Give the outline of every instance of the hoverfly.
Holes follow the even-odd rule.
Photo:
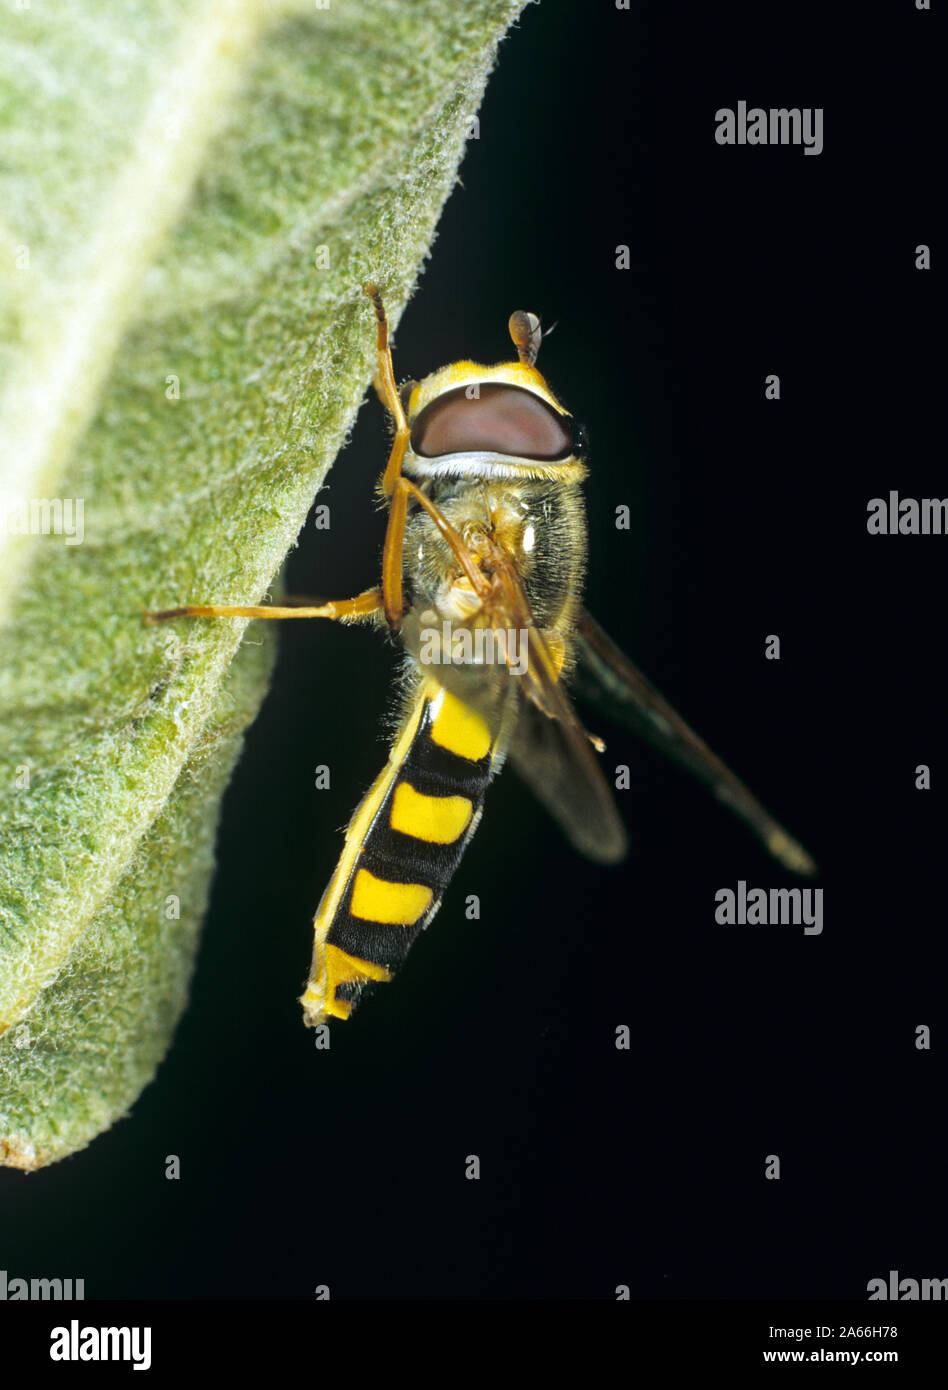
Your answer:
[[[316,912],[313,967],[301,1001],[308,1026],[349,1016],[368,990],[396,974],[420,932],[431,922],[482,814],[487,786],[508,759],[580,852],[600,864],[614,864],[626,855],[626,836],[596,754],[603,745],[583,729],[565,691],[569,680],[702,779],[744,820],[785,867],[801,875],[816,872],[811,858],[696,735],[580,606],[587,537],[580,487],[586,475],[584,432],[554,395],[535,363],[543,335],[536,315],[517,310],[507,325],[518,359],[491,366],[460,360],[418,381],[396,387],[385,310],[377,287],[368,283],[377,329],[377,393],[395,423],[394,440],[378,487],[389,508],[379,584],[353,598],[299,606],[188,606],[145,615],[148,622],[187,617],[322,618],[387,626],[406,653],[402,716],[385,766],[348,824],[341,858]]]

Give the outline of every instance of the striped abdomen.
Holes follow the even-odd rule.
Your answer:
[[[430,922],[479,820],[494,761],[495,739],[482,718],[441,686],[425,680],[392,749],[386,767],[366,795],[349,824],[342,856],[316,914],[314,955],[310,978],[302,1000],[306,1023],[314,1027],[331,1017],[348,1018],[367,986],[392,979],[421,930]]]

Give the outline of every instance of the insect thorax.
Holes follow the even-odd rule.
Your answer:
[[[490,550],[497,543],[507,552],[520,576],[538,627],[557,630],[567,643],[581,595],[586,553],[586,519],[580,488],[577,482],[473,477],[428,479],[425,491],[459,533],[487,576],[491,576]],[[487,621],[464,573],[431,519],[420,509],[409,518],[403,554],[403,572],[413,611],[433,610],[441,621],[480,627]]]

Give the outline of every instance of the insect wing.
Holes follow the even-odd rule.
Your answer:
[[[495,615],[494,622],[526,633],[528,656],[524,677],[512,676],[523,681],[524,698],[508,755],[511,763],[558,824],[576,849],[596,863],[611,864],[621,861],[627,853],[627,839],[610,790],[586,732],[578,718],[559,679],[559,673],[548,644],[533,622],[532,614],[517,571],[509,558],[495,569],[503,587],[502,615]]]
[[[508,760],[561,829],[575,849],[594,862],[608,865],[620,862],[627,854],[627,837],[617,814],[612,795],[586,736],[576,734],[572,726],[546,716],[532,702],[522,701],[517,725],[508,755]]]
[[[587,735],[564,691],[550,647],[533,620],[530,606],[512,558],[498,546],[491,560],[496,585],[485,607],[492,630],[519,635],[516,653],[509,642],[505,646],[506,662],[488,664],[466,664],[451,660],[450,652],[430,673],[484,718],[490,727],[505,730],[498,740],[498,755],[507,757],[577,850],[597,863],[618,863],[627,853],[627,838],[608,785]],[[401,637],[408,650],[424,662],[425,652],[419,618],[412,612],[403,620]]]
[[[747,824],[785,868],[802,875],[814,875],[818,868],[806,850],[783,828],[718,756],[708,747],[584,609],[578,625],[578,653],[577,690],[704,782],[716,796]]]

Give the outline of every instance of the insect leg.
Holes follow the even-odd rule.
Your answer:
[[[145,625],[187,617],[207,618],[238,617],[269,619],[312,618],[324,618],[341,621],[358,621],[382,612],[382,596],[379,587],[374,587],[351,599],[329,601],[318,606],[298,605],[264,605],[242,606],[222,605],[184,606],[144,614],[143,619]]]
[[[410,433],[403,406],[396,384],[389,340],[387,319],[379,290],[371,280],[363,288],[372,301],[377,319],[377,345],[378,367],[375,383],[376,390],[383,405],[394,419],[396,430],[390,455],[380,482],[380,490],[384,496],[390,498],[394,495]]]
[[[475,593],[483,600],[491,594],[491,584],[479,567],[475,558],[459,533],[427,495],[408,478],[400,475],[396,480],[383,549],[381,593],[385,614],[390,624],[397,625],[404,612],[402,577],[402,558],[409,497],[413,497],[431,517],[471,584]]]

